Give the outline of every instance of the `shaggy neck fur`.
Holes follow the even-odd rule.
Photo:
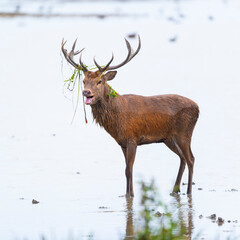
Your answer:
[[[112,97],[114,96],[108,96],[109,93],[110,95],[110,89],[108,84],[105,84],[104,92],[104,96],[97,101],[95,105],[91,105],[93,117],[96,122],[97,123],[101,126],[105,128],[106,131],[113,135],[116,128],[118,128],[118,116],[121,105],[121,101],[119,101],[121,97],[118,93],[117,99]]]

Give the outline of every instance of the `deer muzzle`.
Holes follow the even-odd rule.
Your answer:
[[[85,98],[85,104],[87,105],[91,105],[94,97],[93,92],[92,94],[91,90],[85,89],[87,90],[83,90],[83,95]]]

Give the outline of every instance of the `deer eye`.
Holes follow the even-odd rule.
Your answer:
[[[97,85],[102,83],[102,80],[99,80],[97,84]]]

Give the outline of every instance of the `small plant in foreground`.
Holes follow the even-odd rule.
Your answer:
[[[166,205],[159,201],[155,186],[153,181],[149,184],[142,182],[141,185],[141,205],[143,206],[143,210],[141,211],[141,215],[143,219],[143,227],[138,231],[136,235],[135,240],[164,240],[187,239],[186,233],[186,229],[178,221],[174,220]],[[161,207],[164,209],[164,213],[162,214],[158,212],[156,214],[155,211],[156,207]]]

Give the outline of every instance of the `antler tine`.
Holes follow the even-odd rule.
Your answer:
[[[125,38],[126,46],[127,44],[128,54],[125,60],[121,63],[115,66],[112,66],[107,69],[110,70],[116,69],[124,65],[129,61],[129,56],[130,58],[132,49],[130,44]]]
[[[85,72],[89,71],[88,70],[82,62],[81,60],[82,56],[82,52],[80,55],[79,62],[83,71]],[[84,48],[80,51],[81,53],[84,49]]]
[[[79,65],[74,62],[73,59],[70,58],[74,55],[73,52],[74,48],[73,47],[69,54],[68,53],[66,49],[64,47],[67,41],[64,41],[64,38],[62,41],[62,51],[65,58],[70,64],[76,68],[79,68]],[[76,45],[72,46],[75,47],[75,46]],[[75,41],[76,43],[76,40]]]
[[[79,51],[78,49],[76,52],[74,52],[76,43],[77,41],[77,39],[76,39],[73,44],[72,48],[69,54],[70,54],[71,52],[72,56],[79,54],[83,49]]]
[[[80,66],[74,61],[73,57],[78,54],[82,51],[84,50],[84,48],[79,51],[79,50],[75,52],[74,53],[76,43],[77,41],[77,39],[76,39],[73,44],[72,47],[71,51],[69,52],[68,57],[70,60],[75,66],[75,67],[80,68]]]
[[[104,71],[108,70],[109,66],[112,62],[114,58],[114,54],[112,52],[112,57],[108,63],[107,63],[105,67],[102,68],[96,61],[95,56],[94,58],[94,62],[97,67],[98,68],[100,72],[104,72]]]
[[[68,55],[69,60],[79,69],[80,67],[81,69],[80,65],[79,65],[76,63],[75,62],[73,59],[74,56],[82,52],[85,48],[84,48],[80,50],[76,51],[78,52],[73,52],[72,49]]]
[[[99,63],[97,63],[94,55],[94,62],[97,67],[101,73],[102,71],[102,69],[100,65],[97,64]]]
[[[109,70],[113,70],[119,68],[124,65],[130,61],[131,61],[132,58],[135,57],[140,50],[141,46],[141,40],[139,34],[138,37],[139,42],[137,50],[134,52],[130,44],[127,39],[125,39],[128,50],[128,54],[125,60],[121,63],[115,66],[112,66],[107,69]]]
[[[64,41],[64,37],[62,40],[62,47],[61,45],[62,52],[65,58],[67,59],[67,51],[68,50],[64,49],[64,45],[65,45],[67,41]]]
[[[74,51],[77,40],[77,38],[76,38],[72,46],[72,51]]]
[[[134,50],[131,56],[128,61],[129,61],[134,57],[135,57],[140,50],[141,46],[141,40],[139,35],[138,34],[138,38],[139,44],[137,49],[134,53]]]
[[[103,69],[103,71],[108,70],[108,69],[114,58],[114,54],[112,52],[112,58],[111,59],[108,63]]]

